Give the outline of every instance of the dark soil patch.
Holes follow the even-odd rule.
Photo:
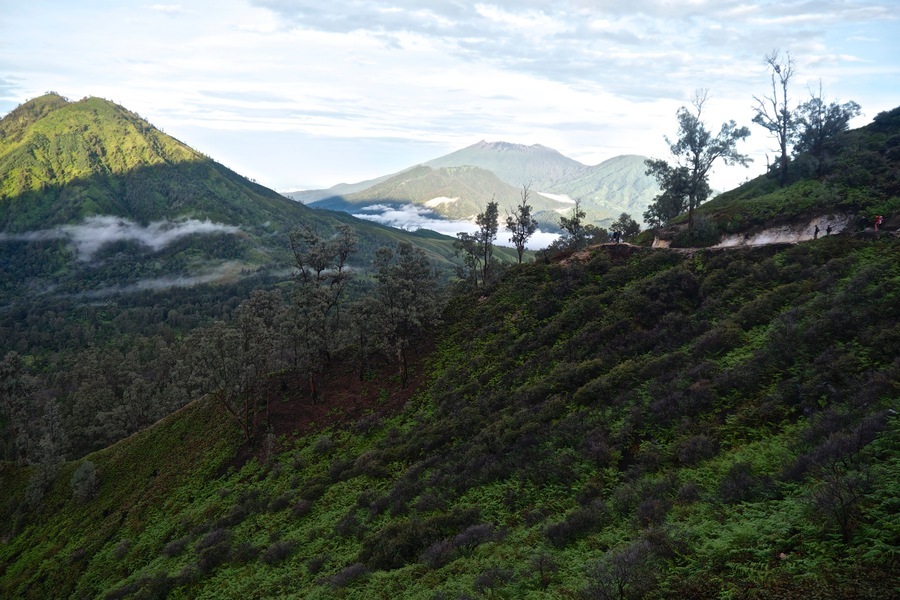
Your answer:
[[[417,345],[409,358],[409,380],[406,389],[400,387],[398,366],[380,357],[373,358],[364,377],[360,378],[358,367],[353,360],[336,360],[317,378],[318,398],[315,403],[311,400],[308,377],[304,374],[291,373],[271,378],[267,392],[270,398],[268,418],[264,417],[253,442],[242,445],[232,461],[223,467],[238,469],[253,456],[263,462],[266,453],[265,440],[267,427],[271,427],[279,446],[275,452],[291,446],[296,439],[332,427],[350,427],[363,417],[370,415],[385,417],[400,411],[414,394],[425,379],[424,367],[427,359],[434,347],[433,341],[429,340]]]

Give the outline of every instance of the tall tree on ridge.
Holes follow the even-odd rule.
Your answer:
[[[834,138],[840,133],[848,129],[850,120],[860,114],[861,108],[857,103],[852,101],[842,104],[834,101],[826,105],[820,81],[817,95],[810,90],[810,98],[807,102],[800,104],[794,112],[792,134],[795,155],[806,152],[815,160],[815,172],[817,176],[825,175],[829,167],[831,155],[835,148]]]
[[[478,277],[481,276],[482,285],[486,285],[494,263],[493,254],[493,248],[499,227],[498,222],[498,203],[492,199],[488,204],[484,212],[478,214],[476,218],[478,230],[472,234],[461,232],[457,234],[457,240],[454,244],[457,256],[462,254],[468,272],[467,276],[471,278],[476,286],[478,285]]]
[[[785,52],[783,57],[777,49],[765,57],[765,61],[771,73],[771,96],[753,97],[756,103],[753,108],[755,112],[753,122],[765,128],[776,140],[779,146],[779,181],[782,186],[787,183],[788,161],[788,146],[792,131],[792,111],[789,106],[788,88],[789,82],[794,73],[794,62],[789,52]]]
[[[531,214],[532,207],[528,204],[528,200],[530,193],[530,184],[523,184],[523,189],[521,193],[521,202],[516,208],[515,212],[511,214],[507,213],[506,224],[506,229],[511,232],[510,242],[514,244],[518,254],[518,261],[521,265],[524,250],[528,239],[534,234],[538,227],[537,222]]]
[[[733,120],[723,123],[718,134],[715,137],[702,120],[703,109],[708,99],[708,90],[700,89],[693,94],[691,100],[693,111],[682,105],[676,113],[678,121],[678,137],[674,142],[665,137],[675,161],[674,169],[682,169],[677,177],[669,178],[669,183],[678,188],[669,190],[665,188],[668,179],[657,176],[657,180],[663,189],[663,194],[683,194],[687,195],[688,221],[689,229],[693,228],[693,217],[695,209],[708,198],[710,191],[708,177],[715,162],[720,159],[727,165],[738,164],[746,167],[750,160],[747,156],[738,152],[736,147],[737,143],[750,135],[749,129],[745,127],[738,128]],[[658,166],[661,173],[669,172]]]

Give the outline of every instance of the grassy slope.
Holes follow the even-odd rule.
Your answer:
[[[430,367],[429,383],[401,414],[365,417],[352,428],[308,436],[264,466],[252,461],[236,472],[214,475],[233,447],[220,422],[199,405],[93,457],[104,479],[99,498],[82,507],[67,498],[69,464],[42,509],[0,548],[0,590],[6,596],[112,596],[237,598],[286,594],[308,598],[433,597],[437,589],[449,597],[479,593],[504,597],[566,597],[610,577],[589,574],[588,566],[611,561],[639,579],[623,581],[627,598],[641,591],[639,581],[653,582],[651,597],[876,598],[897,589],[900,422],[888,409],[900,398],[900,245],[895,239],[864,240],[835,236],[795,247],[700,253],[687,257],[661,250],[611,257],[602,250],[584,265],[523,265],[482,299],[460,298],[450,310]],[[2,472],[6,504],[0,522],[13,524],[13,506],[22,496],[27,473],[7,465]],[[852,497],[843,513],[835,502]]]
[[[721,231],[729,233],[744,231],[771,223],[779,219],[817,216],[841,212],[859,215],[859,226],[871,226],[874,214],[889,215],[900,213],[900,108],[878,114],[870,125],[840,134],[841,148],[834,160],[834,165],[829,174],[821,178],[803,178],[784,188],[779,187],[776,180],[762,176],[720,195],[700,207],[699,213],[707,216],[717,222]],[[799,161],[793,161],[790,168],[802,172],[804,167],[802,156]]]

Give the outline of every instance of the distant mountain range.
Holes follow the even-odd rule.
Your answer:
[[[367,266],[376,247],[403,239],[424,248],[436,263],[456,262],[451,238],[429,232],[407,233],[339,212],[312,209],[247,179],[166,134],[124,107],[96,97],[72,102],[54,93],[24,103],[0,120],[0,303],[36,292],[103,294],[110,290],[137,290],[218,279],[268,271],[287,273],[293,264],[286,233],[301,223],[309,223],[326,235],[342,222],[352,225],[360,238],[359,263]]]
[[[545,146],[482,141],[473,145],[394,174],[354,184],[341,184],[325,190],[314,190],[289,193],[289,197],[313,206],[358,213],[367,207],[382,205],[419,205],[446,219],[472,219],[492,198],[500,203],[501,209],[511,210],[519,202],[524,185],[528,185],[531,192],[529,199],[543,228],[553,230],[558,224],[559,216],[570,212],[575,199],[580,199],[589,221],[604,225],[626,212],[639,220],[659,190],[655,180],[645,174],[645,157],[636,155],[618,156],[593,166],[585,165]]]

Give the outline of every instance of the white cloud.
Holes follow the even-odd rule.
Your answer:
[[[130,220],[111,216],[96,216],[86,218],[81,225],[63,225],[56,228],[15,234],[7,233],[0,233],[0,241],[36,241],[60,239],[67,240],[75,249],[80,261],[89,261],[103,246],[120,241],[135,241],[157,251],[184,237],[197,234],[224,233],[234,233],[241,231],[239,227],[225,225],[193,219],[174,222],[170,221],[153,222],[144,227]]]
[[[458,233],[475,233],[479,228],[473,221],[443,219],[428,208],[411,204],[403,205],[386,205],[380,204],[367,206],[353,216],[393,227],[409,231],[415,231],[419,229],[426,229],[450,236],[454,236]],[[538,230],[527,243],[527,249],[535,250],[544,248],[558,238],[558,234],[542,232]],[[500,246],[514,247],[508,239],[507,233],[502,228],[495,243]]]
[[[184,7],[180,5],[158,4],[148,5],[148,8],[154,11],[171,14],[184,12]]]
[[[49,12],[30,2],[7,3],[0,24],[0,111],[52,89],[72,98],[94,95],[116,100],[191,145],[271,187],[283,189],[308,181],[323,185],[383,175],[385,140],[421,154],[390,168],[397,170],[484,139],[543,144],[592,165],[618,154],[665,155],[663,135],[675,132],[675,111],[697,87],[711,89],[710,122],[713,128],[728,118],[750,126],[752,99],[768,85],[762,56],[776,47],[791,50],[798,62],[798,97],[808,82],[824,81],[827,95],[859,101],[869,116],[895,106],[900,88],[895,56],[900,55],[894,0],[783,0],[778,2],[633,0],[627,3],[609,0],[483,0],[479,2],[390,0],[202,0],[134,6],[112,0],[63,4]],[[762,130],[754,127],[747,151],[760,159],[752,169],[727,178],[733,183],[764,168],[767,141]],[[351,141],[359,147],[352,160],[325,162],[319,147]],[[265,144],[279,135],[277,152],[266,152]],[[861,45],[860,38],[886,41]]]

